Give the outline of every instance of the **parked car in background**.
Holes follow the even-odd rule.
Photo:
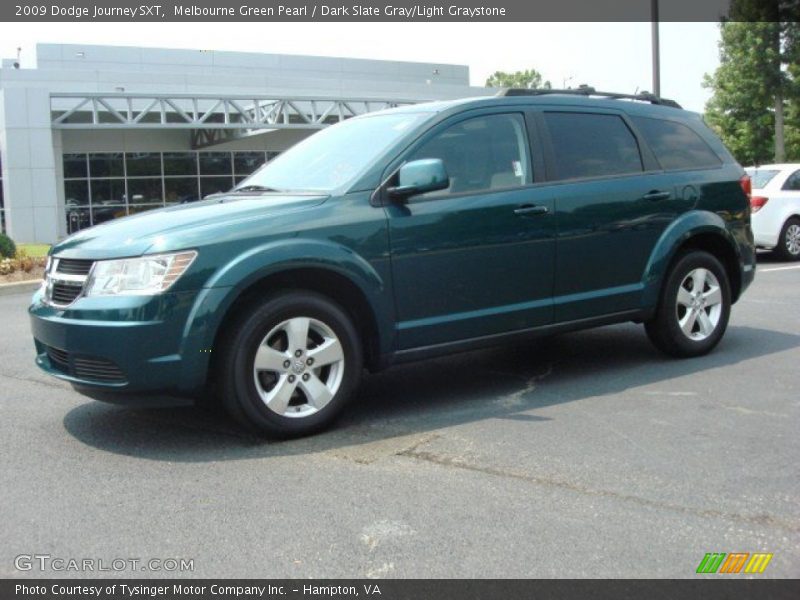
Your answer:
[[[754,278],[755,257],[749,210],[750,178],[697,114],[681,110],[674,102],[649,95],[627,96],[586,90],[508,90],[502,96],[408,106],[349,119],[303,140],[225,194],[116,220],[75,234],[51,248],[45,281],[29,306],[38,366],[93,398],[116,401],[147,394],[196,396],[212,390],[235,419],[257,431],[281,435],[307,434],[329,424],[355,392],[364,368],[374,371],[396,364],[543,335],[629,321],[642,323],[655,346],[674,357],[695,357],[711,351],[724,335],[732,306]]]
[[[752,179],[752,194],[751,198],[752,224],[756,247],[772,250],[784,260],[800,260],[800,163],[790,163],[758,166],[745,169]]]

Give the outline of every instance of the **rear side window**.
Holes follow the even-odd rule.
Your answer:
[[[643,168],[637,141],[623,120],[617,115],[578,113],[546,112],[544,116],[552,142],[555,158],[555,178],[560,180],[567,179],[593,177],[641,172]]]
[[[762,189],[778,174],[778,170],[745,169],[752,180],[752,189]]]
[[[793,191],[800,191],[800,170],[795,172],[789,176],[783,186],[782,190]]]
[[[672,121],[641,117],[631,117],[633,121],[654,153],[661,167],[666,170],[707,168],[720,166],[722,161],[696,132],[685,125]]]

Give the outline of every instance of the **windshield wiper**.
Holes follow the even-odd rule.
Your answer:
[[[252,184],[254,185],[247,185],[233,190],[234,193],[239,192],[247,192],[251,191],[260,192],[282,192],[282,190],[275,189],[267,186],[258,185]]]

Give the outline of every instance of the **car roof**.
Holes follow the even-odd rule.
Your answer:
[[[442,100],[402,106],[379,112],[412,113],[423,113],[458,112],[465,110],[503,106],[537,105],[612,109],[643,116],[662,116],[685,117],[689,115],[695,118],[699,118],[698,114],[687,110],[638,100],[591,97],[574,94],[549,93],[542,95],[484,96],[472,97],[450,100]]]

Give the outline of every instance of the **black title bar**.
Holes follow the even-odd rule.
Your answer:
[[[705,575],[703,579],[685,580],[381,580],[240,580],[231,579],[209,580],[172,580],[34,579],[0,580],[0,598],[7,600],[292,600],[342,599],[351,598],[381,600],[510,600],[518,598],[541,600],[640,600],[650,598],[668,598],[718,600],[735,598],[739,600],[796,600],[800,595],[800,580],[746,580]]]
[[[73,21],[137,22],[180,21],[191,22],[211,21],[234,22],[332,22],[349,21],[372,22],[504,22],[638,22],[652,21],[652,0],[461,0],[281,0],[52,0],[38,2],[34,0],[12,0],[0,3],[0,21],[34,22]],[[658,0],[658,21],[718,21],[723,18],[738,20],[788,20],[767,10],[752,9],[760,0],[747,0],[747,11],[740,12],[736,4],[744,4],[745,0]],[[763,0],[765,7],[770,0]]]

